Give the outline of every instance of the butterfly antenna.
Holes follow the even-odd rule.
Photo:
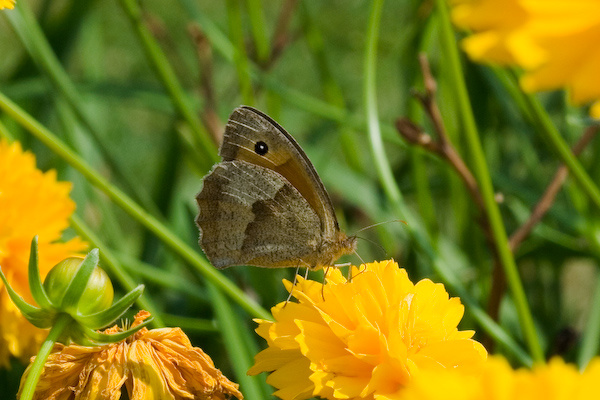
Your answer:
[[[383,246],[378,243],[374,241],[363,237],[355,236],[357,239],[361,239],[371,243],[380,249],[386,256],[387,257],[389,257],[389,255]],[[354,253],[360,258],[356,252]],[[361,260],[362,262],[362,259]],[[364,261],[363,262],[364,264]]]
[[[360,229],[354,233],[354,236],[359,233],[365,230],[370,229],[374,227],[390,223],[397,222],[401,222],[405,224],[407,224],[406,221],[398,219],[392,219],[394,220],[390,220],[377,223],[364,227]]]

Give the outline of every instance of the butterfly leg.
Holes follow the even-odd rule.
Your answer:
[[[354,276],[351,275],[351,269],[350,267],[348,271],[348,275],[347,279],[350,283],[352,279],[357,276],[364,272],[366,268],[361,270],[359,265],[359,272]],[[361,266],[366,264],[365,262],[356,251],[357,250],[354,250],[354,254],[359,258],[361,262]]]
[[[299,261],[296,267],[296,270],[294,274],[294,277],[291,289],[290,290],[289,294],[285,302],[284,307],[287,305],[290,300],[291,299],[294,288],[297,282],[297,278],[300,267],[300,261]]]
[[[324,287],[326,283],[327,279],[327,277],[329,270],[332,267],[328,266],[327,266],[324,272],[323,284],[322,285],[321,292],[323,301],[325,300],[324,295]]]

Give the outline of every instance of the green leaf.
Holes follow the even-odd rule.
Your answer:
[[[35,326],[43,329],[51,327],[53,321],[56,314],[50,311],[43,310],[28,303],[18,294],[12,288],[9,284],[0,267],[0,277],[2,280],[12,301],[26,319]]]
[[[141,296],[144,290],[144,285],[139,285],[116,302],[109,308],[100,312],[88,315],[75,315],[74,317],[79,323],[88,328],[93,329],[99,329],[104,327],[115,321],[118,318]]]
[[[99,250],[96,248],[89,252],[80,266],[78,271],[71,281],[67,289],[60,308],[67,310],[71,308],[76,310],[78,302],[82,295],[85,289],[90,277],[99,261]]]
[[[87,337],[93,340],[97,345],[101,345],[113,343],[123,340],[132,335],[138,331],[142,328],[148,325],[152,322],[153,318],[151,317],[140,324],[127,330],[113,334],[109,334],[101,333],[91,329],[87,328],[81,327],[82,333]]]
[[[43,286],[40,275],[38,265],[39,261],[38,254],[38,236],[36,235],[33,239],[31,244],[28,273],[29,285],[33,297],[37,304],[43,309],[47,309],[54,308]]]

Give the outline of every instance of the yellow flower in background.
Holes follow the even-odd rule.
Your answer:
[[[376,398],[383,399],[394,397],[414,377],[423,371],[449,368],[460,370],[477,369],[486,358],[486,352],[482,345],[471,339],[473,331],[458,331],[457,326],[463,315],[464,309],[458,298],[450,298],[442,285],[426,280],[413,284],[409,279],[405,270],[392,261],[368,263],[360,269],[353,267],[351,281],[347,281],[339,270],[333,270],[328,276],[325,284],[300,278],[294,288],[286,280],[286,285],[298,302],[283,302],[272,308],[275,322],[258,320],[257,333],[267,340],[268,347],[255,357],[255,365],[247,372],[252,375],[272,370],[266,381],[278,389],[274,394],[283,399],[307,399],[314,396],[332,399]]]
[[[14,9],[15,1],[16,0],[0,0],[0,10],[5,9],[3,8]]]
[[[514,400],[516,376],[513,370],[506,360],[500,357],[493,356],[488,358],[478,371],[470,371],[466,373],[462,371],[452,370],[428,370],[416,376],[402,392],[398,399],[407,400],[478,400]]]
[[[578,371],[574,365],[566,364],[561,358],[553,358],[548,364],[538,365],[531,370],[523,368],[514,371],[504,358],[497,356],[488,358],[478,373],[465,373],[453,370],[429,370],[415,377],[401,394],[402,400],[589,400],[599,398],[600,394],[600,358],[594,359],[582,374]]]
[[[595,118],[600,118],[600,51],[598,47],[600,40],[600,2],[596,0],[449,0],[453,4],[452,17],[456,25],[462,28],[472,30],[473,34],[462,41],[463,47],[472,59],[478,62],[489,62],[504,65],[517,65],[524,69],[525,73],[521,80],[521,85],[528,93],[567,87],[573,104],[582,104],[594,101],[590,113]]]
[[[243,396],[238,389],[238,385],[228,380],[214,365],[210,357],[199,348],[193,347],[185,334],[178,328],[149,329],[143,328],[132,336],[118,343],[95,347],[56,344],[46,363],[35,393],[33,399],[59,399],[63,400],[78,399],[120,399],[122,385],[126,386],[130,400],[160,399],[175,399],[224,400],[234,396],[241,400]],[[151,315],[145,311],[139,311],[132,326],[138,325]],[[105,331],[107,333],[115,333],[122,330],[116,326]],[[22,377],[21,384],[25,381],[29,368]]]
[[[23,151],[19,143],[9,144],[5,141],[0,140],[0,266],[10,283],[16,291],[30,301],[27,271],[31,239],[39,234],[40,272],[43,277],[59,261],[85,249],[85,244],[77,238],[64,243],[55,242],[61,238],[62,231],[68,227],[68,219],[75,209],[75,204],[68,196],[72,184],[66,182],[57,182],[55,172],[51,171],[44,173],[36,168],[34,155]],[[13,304],[0,281],[0,366],[7,366],[11,355],[25,360],[37,352],[38,345],[45,338],[45,332],[32,326],[20,313]]]

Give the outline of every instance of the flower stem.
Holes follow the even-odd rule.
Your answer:
[[[262,4],[262,0],[245,0],[246,8],[251,26],[251,30],[253,37],[256,50],[256,55],[259,62],[263,63],[267,61],[271,53],[271,46],[266,28],[267,26]]]
[[[581,370],[585,368],[591,359],[597,354],[598,348],[598,344],[600,340],[600,279],[597,280],[593,298],[590,309],[590,313],[584,331],[579,352],[577,359],[577,363]]]
[[[65,328],[71,320],[71,317],[67,314],[64,313],[59,315],[45,340],[42,345],[33,363],[30,368],[19,400],[32,400],[36,387],[44,368],[45,363],[53,347],[57,340],[63,332]]]
[[[480,189],[498,255],[508,281],[519,318],[521,327],[533,358],[537,361],[543,361],[543,354],[525,293],[513,255],[510,249],[506,232],[499,208],[497,204],[489,171],[475,122],[463,74],[458,50],[447,7],[446,0],[436,0],[436,5],[441,21],[441,34],[442,46],[446,51],[448,59],[448,67],[452,77],[451,81],[455,84],[455,91],[468,146],[472,156],[473,167]]]

